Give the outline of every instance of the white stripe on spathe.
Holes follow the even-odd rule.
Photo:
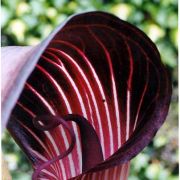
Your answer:
[[[120,120],[119,109],[118,102],[117,91],[115,81],[113,69],[110,55],[106,48],[103,44],[93,32],[89,27],[88,29],[89,33],[91,34],[102,48],[106,56],[109,66],[111,76],[112,86],[113,94],[114,104],[116,119],[117,128],[118,138],[117,136],[118,140],[118,147],[122,146],[121,145],[121,139],[120,128],[121,130]],[[114,140],[112,134],[113,134],[112,132],[112,128],[110,120],[110,116],[108,113],[108,118],[109,126],[111,127],[110,136],[111,141],[114,143]],[[115,150],[114,150],[113,146],[114,147],[112,143],[111,150],[111,154],[113,154]],[[108,112],[109,114],[109,111]]]
[[[132,83],[133,67],[133,62],[131,50],[128,44],[127,45],[127,41],[125,39],[125,44],[126,44],[129,56],[129,61],[130,67],[128,80],[127,89],[127,99],[126,114],[126,120],[127,118],[126,123],[126,141],[128,140],[130,133],[130,128],[131,112],[131,93],[132,89],[131,91],[132,87],[131,89]]]

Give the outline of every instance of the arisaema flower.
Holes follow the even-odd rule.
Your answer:
[[[160,59],[159,53],[156,47],[144,33],[129,23],[125,22],[110,14],[102,12],[88,12],[72,16],[52,33],[49,37],[36,47],[7,47],[2,50],[2,82],[2,111],[3,127],[7,126],[9,132],[25,153],[30,161],[34,170],[33,179],[63,180],[69,179],[116,180],[127,180],[130,160],[140,152],[151,140],[166,118],[169,106],[171,94],[171,84],[166,70]]]

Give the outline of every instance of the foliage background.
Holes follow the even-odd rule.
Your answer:
[[[167,67],[172,77],[173,87],[173,93],[170,111],[166,122],[156,136],[156,137],[144,151],[132,160],[129,180],[178,180],[178,101],[177,60],[178,52],[177,48],[178,44],[177,14],[178,10],[177,4],[179,0],[123,0],[43,0],[2,0],[1,14],[2,40],[2,46],[13,45],[35,45],[42,41],[54,28],[65,20],[69,15],[85,11],[100,10],[106,11],[114,14],[122,19],[126,20],[143,30],[156,44],[161,54],[162,60]],[[11,138],[7,132],[3,133],[2,146],[4,157],[7,162],[13,178],[15,180],[30,180],[32,170],[25,157],[18,147]]]

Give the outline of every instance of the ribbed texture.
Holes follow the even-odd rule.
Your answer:
[[[17,141],[24,150],[32,163],[34,168],[58,155],[69,147],[70,139],[67,132],[60,126],[48,132],[43,132],[36,129],[32,123],[32,119],[37,116],[46,114],[63,116],[69,114],[78,114],[86,118],[96,131],[101,144],[104,161],[91,169],[87,174],[79,177],[81,179],[127,179],[128,171],[128,161],[143,149],[150,141],[164,120],[167,113],[170,99],[171,89],[169,79],[165,69],[160,60],[159,53],[154,45],[141,31],[129,24],[120,20],[113,16],[105,13],[97,12],[92,12],[78,15],[71,18],[66,24],[52,40],[42,55],[32,74],[27,81],[23,91],[12,114],[13,118],[10,120],[8,128]],[[71,154],[62,160],[53,164],[41,173],[39,177],[49,179],[68,179],[80,175],[82,173],[82,160],[81,143],[80,139],[83,138],[76,124],[72,123],[71,126],[76,136],[76,145]]]

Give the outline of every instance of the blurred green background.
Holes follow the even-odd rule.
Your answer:
[[[42,41],[55,27],[61,23],[70,15],[81,12],[96,10],[103,10],[114,14],[122,19],[131,23],[143,30],[156,44],[161,54],[163,63],[164,62],[172,76],[173,88],[173,93],[171,106],[168,117],[166,122],[156,136],[156,137],[144,151],[132,160],[130,172],[129,180],[178,180],[178,98],[178,83],[177,78],[178,74],[177,65],[178,49],[177,51],[178,41],[178,31],[177,27],[178,11],[178,0],[117,0],[35,0],[2,0],[1,14],[2,40],[2,46],[15,45],[35,45]],[[3,133],[2,146],[4,157],[7,162],[13,178],[15,180],[30,180],[32,171],[31,168],[23,154],[11,138],[7,132]]]

